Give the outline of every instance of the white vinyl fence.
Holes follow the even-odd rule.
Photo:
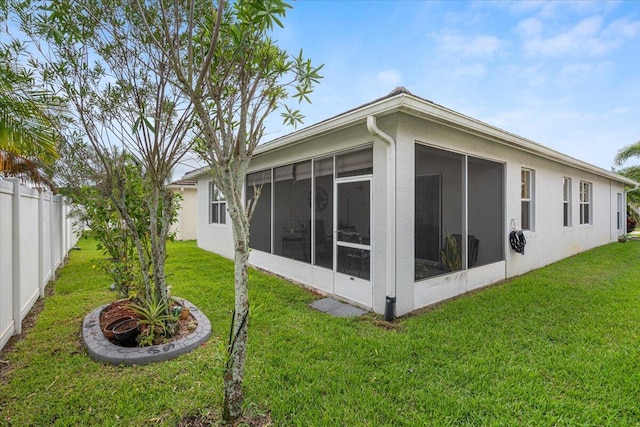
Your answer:
[[[50,280],[55,280],[56,269],[61,266],[67,253],[77,242],[80,232],[75,230],[68,215],[69,207],[62,197],[22,186],[17,179],[0,179],[0,350],[4,347],[12,335],[20,334],[23,320],[38,298],[44,297],[45,287]]]

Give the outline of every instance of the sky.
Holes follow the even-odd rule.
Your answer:
[[[307,126],[384,96],[397,86],[404,86],[413,94],[610,171],[617,150],[640,139],[640,1],[445,1],[297,0],[283,22],[284,28],[276,30],[273,35],[279,46],[294,54],[302,49],[315,65],[324,64],[322,81],[311,96],[312,104],[300,105]],[[293,129],[282,125],[278,112],[268,121],[265,141],[290,133]]]

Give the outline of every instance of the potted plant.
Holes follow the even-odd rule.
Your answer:
[[[132,319],[125,320],[117,324],[113,329],[113,333],[116,339],[121,345],[126,346],[132,346],[136,343],[136,339],[140,332],[140,326],[139,324],[140,320],[135,318],[130,318]]]
[[[626,243],[627,241],[627,236],[626,234],[622,234],[618,236],[618,242],[621,243]]]
[[[115,339],[115,335],[113,329],[119,324],[127,320],[133,319],[133,317],[129,316],[122,316],[124,317],[119,317],[114,320],[108,324],[103,328],[103,333],[106,338],[110,340],[111,340]]]
[[[167,306],[164,302],[161,301],[153,295],[141,303],[132,302],[129,307],[135,313],[140,317],[139,324],[141,327],[141,333],[138,341],[140,346],[148,346],[158,344],[163,337],[172,335],[175,331],[179,314],[175,315]]]

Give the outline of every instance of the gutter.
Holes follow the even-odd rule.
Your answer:
[[[396,144],[393,138],[379,129],[377,125],[376,117],[370,114],[367,118],[367,128],[370,134],[387,146],[386,154],[388,173],[386,201],[387,203],[387,217],[386,228],[390,238],[387,239],[386,256],[387,265],[386,284],[386,296],[384,317],[385,321],[392,321],[395,317],[396,293],[396,243],[397,239],[396,230]]]

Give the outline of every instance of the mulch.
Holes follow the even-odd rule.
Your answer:
[[[110,323],[117,319],[125,317],[131,317],[140,318],[140,316],[135,313],[129,308],[130,300],[119,300],[104,308],[100,314],[100,326],[102,330]],[[171,337],[166,339],[164,342],[171,342],[182,338],[192,333],[198,324],[196,320],[190,313],[189,316],[178,321],[178,328],[176,334]],[[116,339],[110,341],[116,345],[120,345]],[[173,305],[178,305],[177,303]]]

